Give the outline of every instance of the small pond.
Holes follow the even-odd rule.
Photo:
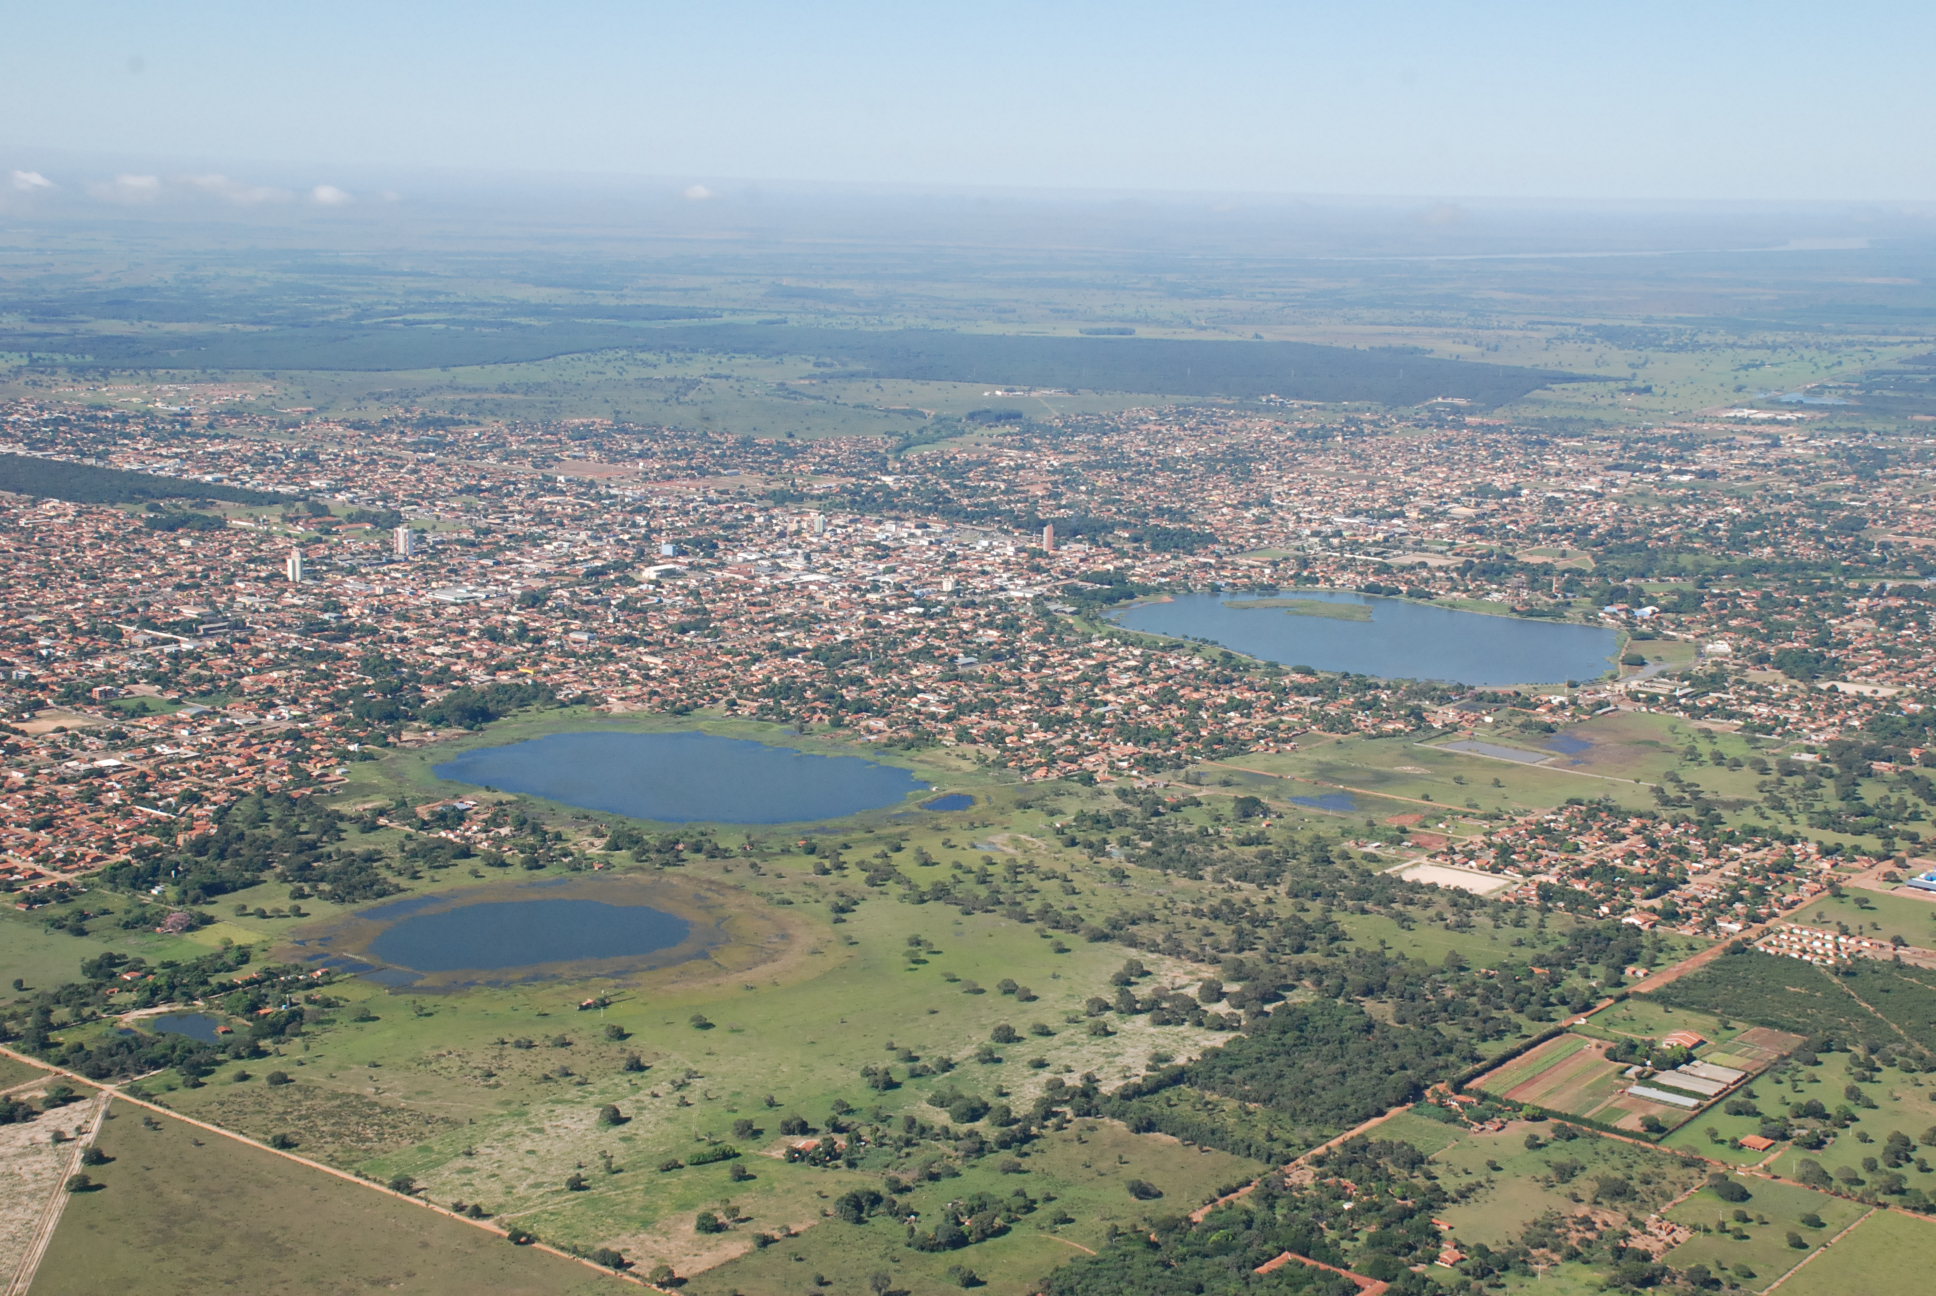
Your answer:
[[[199,1041],[212,1044],[218,1042],[221,1022],[217,1017],[205,1013],[187,1012],[161,1014],[145,1020],[144,1025],[149,1029],[158,1033],[182,1035]]]
[[[1356,813],[1359,808],[1356,796],[1347,792],[1329,792],[1320,794],[1289,797],[1290,802],[1304,807],[1337,813]]]

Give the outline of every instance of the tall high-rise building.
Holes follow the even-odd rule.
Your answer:
[[[392,534],[394,556],[401,558],[408,558],[414,555],[416,547],[415,532],[405,523],[396,527]]]
[[[827,528],[826,514],[820,512],[816,512],[811,515],[809,524],[811,533],[816,536],[825,535]]]
[[[287,580],[293,583],[301,583],[304,579],[304,561],[301,549],[292,547],[288,554],[285,565],[285,572]]]
[[[1042,531],[1042,548],[1047,552],[1053,552],[1055,548],[1056,535],[1053,523],[1046,523]]]

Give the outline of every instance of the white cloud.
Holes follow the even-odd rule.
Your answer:
[[[336,186],[328,184],[319,184],[310,191],[310,201],[322,206],[342,206],[355,202],[352,194]]]
[[[693,201],[703,201],[713,199],[718,195],[713,190],[702,184],[694,184],[683,190],[682,195],[685,199]]]
[[[37,171],[28,171],[15,169],[11,171],[11,185],[14,190],[21,192],[34,192],[47,190],[58,187],[52,181]]]
[[[149,202],[155,200],[162,192],[162,181],[155,175],[123,173],[110,182],[96,183],[88,187],[95,196],[113,201],[128,202]]]
[[[195,190],[241,205],[251,205],[288,201],[292,195],[286,190],[270,186],[251,185],[220,174],[205,174],[185,178],[182,183]]]

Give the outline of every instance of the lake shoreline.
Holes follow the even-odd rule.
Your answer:
[[[1396,681],[1413,680],[1454,686],[1530,691],[1615,675],[1624,640],[1616,629],[1579,622],[1515,616],[1408,599],[1315,587],[1289,587],[1246,595],[1225,589],[1130,603],[1106,613],[1107,624],[1126,632],[1174,642],[1204,644],[1259,662]],[[1366,616],[1299,615],[1285,618],[1235,620],[1245,612],[1280,602],[1327,603],[1371,609]],[[1489,627],[1475,624],[1482,616],[1494,623]]]

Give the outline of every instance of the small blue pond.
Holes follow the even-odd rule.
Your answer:
[[[925,803],[922,808],[933,811],[957,811],[971,808],[975,803],[975,798],[965,794],[948,794]]]
[[[183,1012],[162,1014],[146,1020],[145,1025],[151,1030],[160,1033],[181,1035],[210,1044],[218,1042],[221,1022],[217,1017],[203,1013]]]
[[[1330,792],[1311,796],[1298,796],[1289,798],[1293,804],[1330,812],[1343,813],[1356,813],[1359,808],[1356,798],[1353,794],[1345,792]]]

